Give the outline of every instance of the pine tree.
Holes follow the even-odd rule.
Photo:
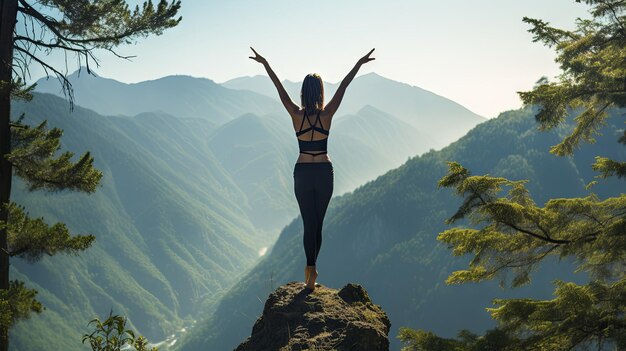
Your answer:
[[[36,126],[22,124],[23,116],[16,120],[11,120],[11,99],[30,99],[34,85],[26,86],[26,82],[31,64],[40,65],[48,75],[53,74],[58,78],[71,103],[73,102],[72,86],[64,73],[44,59],[51,52],[63,52],[66,56],[75,55],[79,67],[85,64],[90,74],[90,63],[99,64],[95,52],[105,49],[122,58],[114,49],[121,44],[134,42],[138,38],[153,34],[159,35],[166,29],[177,25],[182,18],[175,18],[180,6],[180,0],[173,0],[170,4],[165,0],[160,0],[156,6],[149,0],[133,9],[123,0],[0,0],[0,351],[8,351],[8,331],[16,321],[26,318],[33,312],[41,312],[43,306],[35,299],[36,291],[25,287],[23,282],[9,279],[9,261],[11,257],[19,257],[33,263],[43,256],[59,253],[75,254],[89,247],[95,239],[92,234],[71,235],[63,222],[48,226],[42,218],[30,218],[24,208],[10,200],[13,173],[25,181],[29,191],[42,190],[51,192],[69,190],[91,193],[96,190],[102,175],[93,165],[93,157],[87,152],[76,161],[72,162],[73,153],[68,151],[56,156],[63,130],[56,128],[48,129],[46,121]],[[19,18],[20,27],[15,27]]]
[[[545,257],[573,258],[577,265],[576,271],[587,271],[591,278],[588,284],[583,285],[557,280],[553,300],[519,299],[494,299],[495,307],[487,309],[499,325],[481,337],[462,330],[458,339],[446,339],[425,331],[402,328],[398,337],[408,344],[403,350],[571,350],[592,346],[597,349],[609,347],[620,350],[626,349],[626,197],[624,193],[602,200],[592,193],[587,197],[550,199],[541,208],[535,204],[525,186],[528,180],[513,181],[500,177],[474,176],[458,162],[449,162],[449,173],[437,182],[439,186],[453,188],[464,200],[458,211],[446,221],[451,224],[466,217],[474,228],[453,228],[440,233],[437,239],[448,244],[454,255],[473,255],[468,268],[452,273],[445,282],[449,284],[484,281],[499,277],[501,284],[517,287],[530,282],[532,272]],[[525,17],[523,21],[530,24],[534,39],[555,48],[562,72],[558,82],[550,82],[543,77],[531,91],[519,93],[524,104],[539,106],[539,111],[535,117],[540,130],[550,130],[563,123],[568,114],[577,112],[573,131],[549,151],[558,156],[572,155],[581,142],[593,143],[610,110],[621,114],[626,103],[626,0],[586,0],[592,19],[577,19],[574,32],[551,27],[544,21]],[[597,156],[592,168],[599,172],[598,179],[614,176],[626,178],[626,162]],[[626,131],[617,142],[626,145]],[[504,188],[508,189],[505,197],[498,197]]]

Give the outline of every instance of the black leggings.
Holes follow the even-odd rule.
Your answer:
[[[294,188],[303,221],[304,229],[303,243],[306,256],[307,265],[315,265],[318,254],[320,250],[322,239],[322,229],[324,217],[333,192],[334,180],[334,170],[331,162],[307,162],[305,163],[296,163],[294,170]]]

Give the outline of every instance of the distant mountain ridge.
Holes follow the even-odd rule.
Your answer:
[[[144,112],[165,112],[181,118],[206,118],[218,126],[246,113],[263,114],[286,114],[273,85],[267,76],[240,77],[218,84],[209,79],[179,75],[171,76],[130,84],[119,82],[112,79],[90,76],[84,69],[81,74],[77,71],[67,77],[74,87],[76,103],[104,115],[123,115],[132,116]],[[347,114],[355,114],[366,105],[370,105],[407,123],[437,143],[431,147],[440,148],[459,138],[475,125],[487,120],[457,103],[421,88],[389,79],[372,72],[356,77],[348,88],[337,114],[337,118]],[[59,96],[63,95],[58,81],[54,79],[39,79],[36,91],[51,93]],[[299,105],[301,83],[284,80],[283,84],[293,101]],[[339,83],[325,83],[325,103],[329,102],[338,87]]]
[[[104,115],[121,115],[132,116],[145,112],[164,112],[182,118],[203,118],[212,122],[216,125],[220,125],[245,113],[252,112],[259,114],[281,112],[282,106],[274,100],[252,92],[228,89],[206,78],[197,78],[183,75],[169,76],[137,83],[127,84],[112,79],[89,75],[84,68],[81,73],[77,71],[69,75],[68,79],[73,85],[76,104],[93,110]],[[37,80],[36,91],[54,94],[58,96],[63,96],[59,82],[53,78]]]
[[[346,91],[337,115],[356,114],[363,106],[370,105],[397,117],[438,142],[437,148],[442,147],[459,138],[475,125],[483,122],[487,119],[472,112],[458,103],[418,87],[392,80],[372,72],[355,77]],[[223,86],[233,89],[253,91],[278,100],[278,95],[268,76],[259,75],[250,77],[240,77],[221,83]],[[300,91],[302,82],[283,81],[284,86],[294,102],[300,104]],[[340,84],[324,82],[325,103],[329,101]]]
[[[429,135],[394,116],[370,105],[366,105],[353,114],[345,115],[333,122],[333,135],[341,134],[334,139],[340,140],[348,136],[364,141],[374,149],[384,151],[384,157],[392,161],[395,167],[399,166],[406,161],[408,157],[418,155],[431,149],[443,147],[440,142]]]

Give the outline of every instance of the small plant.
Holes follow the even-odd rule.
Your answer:
[[[101,321],[97,318],[90,321],[88,325],[95,324],[95,330],[90,334],[84,334],[82,339],[83,345],[87,339],[93,351],[120,351],[122,348],[127,349],[127,345],[134,348],[137,351],[158,351],[157,347],[148,348],[148,342],[145,337],[141,336],[135,337],[135,333],[129,329],[125,329],[127,321],[126,317],[117,315],[113,315],[112,309],[106,321]]]

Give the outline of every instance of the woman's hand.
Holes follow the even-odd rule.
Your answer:
[[[256,61],[265,65],[266,63],[267,65],[267,60],[256,52],[252,47],[250,47],[255,54],[257,56],[253,57],[252,56],[248,57]]]
[[[251,47],[249,48],[254,52],[255,56],[253,56],[248,57],[258,62],[263,64],[271,80],[274,84],[278,91],[279,96],[281,101],[288,112],[292,116],[294,116],[300,108],[300,107],[293,102],[284,88],[278,77],[276,75],[265,58],[260,55]]]
[[[373,48],[370,52],[361,58],[359,59],[358,63],[359,65],[363,65],[363,64],[375,59],[376,58],[371,58],[369,57],[375,49]]]
[[[336,91],[333,97],[330,101],[323,109],[332,117],[338,109],[347,88],[350,83],[356,75],[361,66],[366,63],[375,59],[370,57],[370,56],[374,50],[373,48],[368,54],[359,59],[357,63],[342,81]]]

